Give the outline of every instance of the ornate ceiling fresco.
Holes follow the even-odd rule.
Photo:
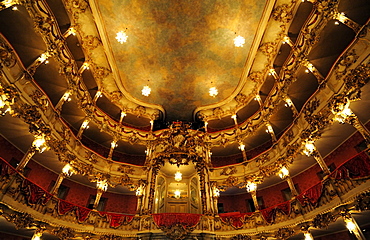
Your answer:
[[[243,76],[243,70],[264,10],[266,1],[184,1],[167,2],[159,1],[103,1],[95,1],[103,22],[101,32],[107,33],[109,46],[105,49],[112,52],[114,61],[112,65],[116,65],[119,73],[119,79],[115,79],[120,89],[124,88],[130,94],[141,101],[162,105],[165,109],[168,121],[179,120],[192,121],[192,113],[196,107],[215,103],[223,100],[230,96],[235,90]],[[129,38],[126,43],[121,44],[115,39],[116,33],[125,30]],[[243,47],[234,47],[233,39],[238,35],[243,36],[246,41]],[[150,85],[152,92],[149,97],[142,96],[141,89],[146,85]],[[219,94],[213,98],[208,93],[210,86],[219,88]]]

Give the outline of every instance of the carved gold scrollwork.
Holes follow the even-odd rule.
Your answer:
[[[249,236],[244,234],[239,234],[237,235],[232,237],[231,239],[234,240],[249,240],[253,239]]]
[[[4,66],[9,68],[13,67],[16,63],[16,61],[15,57],[13,53],[13,49],[11,49],[8,45],[3,42],[0,42],[0,60],[3,65],[4,63]]]
[[[64,240],[68,240],[73,238],[75,234],[74,233],[72,230],[73,229],[62,227],[58,227],[60,228],[53,229],[52,234],[53,234],[60,238],[58,239]]]
[[[220,174],[221,175],[225,175],[227,176],[237,173],[237,171],[235,167],[233,166],[228,167],[224,168]]]
[[[345,82],[346,86],[347,96],[350,100],[357,100],[361,98],[361,88],[369,81],[370,71],[370,63],[366,63],[368,64],[363,64],[356,68],[351,70],[349,74],[345,77]]]
[[[283,240],[287,239],[292,236],[294,235],[294,230],[290,228],[281,228],[276,232],[275,236],[277,239],[281,239]]]
[[[224,185],[228,187],[236,186],[240,183],[237,177],[231,176],[230,176],[223,182],[223,186]]]
[[[328,227],[329,224],[336,221],[336,217],[330,212],[328,213],[320,214],[315,217],[312,222],[314,227],[317,228],[324,228]]]
[[[291,6],[287,4],[283,4],[279,6],[278,6],[274,9],[272,13],[272,18],[273,16],[274,20],[285,23],[287,23],[291,20],[293,16],[291,8],[293,6]]]
[[[161,230],[165,232],[167,237],[170,239],[179,240],[185,239],[194,229],[195,228],[186,227],[185,229],[181,224],[177,224],[169,227],[161,227]]]
[[[6,214],[7,213],[1,215],[9,222],[13,223],[17,229],[30,228],[34,226],[35,225],[34,220],[30,214],[26,213],[22,213],[12,212],[14,213]]]

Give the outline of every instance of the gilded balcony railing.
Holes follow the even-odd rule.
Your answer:
[[[141,231],[157,232],[161,230],[168,234],[173,234],[173,228],[183,228],[183,234],[206,232],[226,237],[231,237],[238,234],[255,235],[259,233],[259,229],[270,232],[271,237],[281,233],[282,227],[292,234],[299,232],[299,225],[309,222],[322,221],[322,213],[333,214],[331,220],[336,219],[343,211],[368,210],[370,201],[360,201],[370,197],[369,187],[370,165],[368,153],[364,151],[343,163],[324,180],[313,186],[291,200],[253,213],[231,213],[215,215],[183,216],[182,215],[169,221],[164,214],[156,216],[156,222],[151,215],[137,215],[96,211],[59,199],[27,179],[4,160],[0,160],[0,190],[1,214],[10,221],[17,223],[13,216],[22,213],[28,213],[35,223],[43,222],[47,223],[49,229],[55,229],[54,224],[83,232],[87,229],[97,235],[113,234],[119,236],[134,236]],[[325,224],[331,223],[327,218]],[[198,219],[194,225],[194,217]],[[192,219],[192,224],[187,223]],[[158,219],[162,220],[160,225]]]

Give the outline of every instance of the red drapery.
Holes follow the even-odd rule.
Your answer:
[[[1,159],[0,164],[1,170],[0,172],[1,176],[11,175],[15,173],[16,171],[13,167],[9,165],[10,164],[5,161],[6,160]]]
[[[132,221],[134,216],[135,215],[124,214],[116,213],[100,212],[98,213],[102,216],[105,216],[110,225],[110,227],[116,228],[125,223],[128,223]]]
[[[170,227],[179,224],[183,226],[184,228],[188,227],[192,227],[196,226],[199,222],[201,214],[180,213],[159,213],[157,214],[152,214],[153,219],[157,226],[160,227]]]
[[[370,176],[370,166],[369,157],[366,152],[361,152],[361,153],[352,158],[348,161],[344,163],[335,170],[335,171],[329,176],[335,179],[354,179],[366,177]]]
[[[297,198],[303,206],[304,205],[308,202],[312,204],[314,206],[316,205],[322,193],[323,186],[322,182],[319,182],[319,183],[308,189],[297,197]]]
[[[75,208],[75,205],[66,201],[65,201],[61,199],[59,199],[58,202],[58,209],[57,207],[58,213],[59,215],[63,215],[72,210]]]
[[[245,213],[235,212],[232,212],[228,213],[220,213],[219,215],[220,217],[223,222],[231,224],[233,227],[237,228],[241,228],[246,218],[252,215],[252,213]]]
[[[44,204],[45,204],[51,199],[52,195],[40,187],[33,183],[27,179],[26,178],[23,182],[23,190],[26,196],[28,204],[35,204],[39,201],[42,200],[41,203]]]
[[[88,216],[91,211],[91,209],[85,208],[86,207],[76,206],[76,214],[79,222],[84,222],[86,220]]]
[[[275,216],[278,211],[282,212],[287,215],[291,214],[290,213],[290,201],[285,201],[287,202],[284,202],[275,206],[264,209],[263,209],[260,211],[266,222],[271,223],[274,219]]]

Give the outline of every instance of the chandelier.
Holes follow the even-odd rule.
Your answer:
[[[122,44],[127,41],[128,36],[127,35],[124,31],[121,31],[117,33],[116,36],[116,40],[120,43]]]
[[[243,47],[243,46],[245,43],[245,38],[239,35],[238,36],[234,38],[234,43],[235,47]]]
[[[216,87],[211,87],[209,90],[209,95],[212,97],[214,97],[218,95],[218,91]]]
[[[175,181],[181,181],[182,179],[182,173],[179,171],[178,170],[175,174],[175,178],[174,176]]]
[[[147,85],[143,87],[142,91],[142,95],[148,97],[149,96],[151,92],[151,88]]]

